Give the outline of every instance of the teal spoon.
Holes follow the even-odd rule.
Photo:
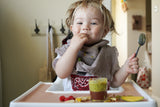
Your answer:
[[[145,34],[141,33],[139,37],[138,42],[139,46],[136,52],[135,57],[137,57],[140,47],[144,45],[146,40]],[[135,82],[137,78],[137,74],[132,74],[132,78]]]
[[[142,46],[145,44],[146,38],[144,33],[141,33],[139,37],[139,38],[138,42],[139,46],[136,52],[135,57],[137,56],[140,48]]]

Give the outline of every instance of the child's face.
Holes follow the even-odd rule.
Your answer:
[[[91,45],[95,43],[100,41],[106,34],[107,33],[107,29],[104,29],[103,24],[103,18],[102,14],[99,9],[89,6],[86,8],[81,8],[77,9],[77,12],[76,10],[74,18],[73,23],[70,28],[71,28],[71,30],[73,34],[73,35],[77,35],[81,33],[89,35],[88,36],[88,42],[84,44],[89,45]]]

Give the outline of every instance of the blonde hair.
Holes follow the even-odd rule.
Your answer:
[[[66,20],[66,24],[68,27],[69,29],[70,25],[72,25],[74,19],[74,15],[77,9],[81,8],[79,7],[84,7],[91,6],[96,8],[100,10],[103,16],[104,27],[108,29],[109,31],[113,31],[116,32],[114,25],[114,24],[111,14],[107,8],[102,4],[103,0],[80,0],[76,2],[75,2],[72,4],[70,6],[67,12],[68,13],[67,16]]]

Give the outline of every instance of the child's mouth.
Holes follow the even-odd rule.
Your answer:
[[[85,33],[81,33],[81,35],[89,36],[89,35]]]

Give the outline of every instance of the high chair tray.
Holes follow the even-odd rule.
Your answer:
[[[40,82],[38,83],[30,89],[23,94],[17,98],[10,102],[10,107],[83,107],[98,107],[96,106],[105,107],[157,107],[157,104],[155,100],[153,99],[140,88],[135,82],[131,81],[132,82],[127,82],[122,85],[123,86],[115,90],[112,89],[112,90],[107,91],[108,95],[118,95],[123,96],[128,95],[139,96],[143,96],[144,98],[144,100],[137,102],[93,102],[89,101],[87,102],[73,103],[69,103],[61,102],[59,99],[59,97],[63,95],[66,96],[71,96],[71,95],[75,97],[90,96],[89,91],[56,91],[51,89],[55,86],[53,86],[53,83],[45,82]]]
[[[60,91],[56,89],[58,88],[54,86],[56,85],[53,85],[49,87],[46,91],[46,92],[55,93],[59,94],[57,93],[61,94],[65,94],[72,93],[70,94],[75,93],[80,93],[78,94],[84,93],[89,94],[89,91],[64,91],[60,90]],[[124,91],[124,89],[122,87],[114,88],[111,87],[108,91],[107,89],[107,93],[120,93]]]

